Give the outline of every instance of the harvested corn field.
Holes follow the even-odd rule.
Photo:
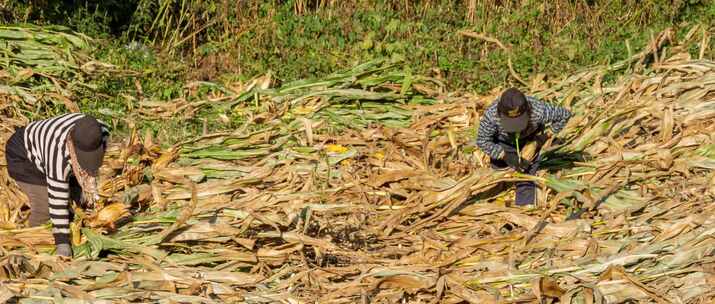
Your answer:
[[[406,73],[397,62],[372,61],[322,79],[276,85],[269,74],[244,83],[193,83],[189,89],[206,85],[222,92],[204,100],[136,101],[133,119],[156,120],[177,116],[189,118],[201,107],[218,105],[248,117],[242,126],[231,132],[211,133],[169,145],[136,130],[126,137],[113,137],[101,174],[101,201],[95,209],[75,209],[73,232],[74,260],[51,256],[54,247],[50,227],[24,228],[27,201],[4,171],[1,176],[0,229],[0,298],[3,302],[38,303],[526,303],[711,303],[715,298],[715,136],[715,62],[688,55],[688,48],[700,46],[701,28],[694,28],[684,39],[676,42],[670,30],[655,36],[648,47],[624,62],[590,68],[562,79],[546,81],[537,74],[529,78],[527,91],[542,99],[566,106],[575,114],[557,141],[548,143],[543,168],[536,177],[490,169],[487,157],[474,148],[475,129],[484,109],[502,89],[487,97],[448,91],[440,79]],[[73,76],[39,71],[32,62],[11,58],[2,64],[13,67],[0,77],[13,80],[1,87],[3,140],[52,94],[60,96],[77,84],[57,78]],[[541,186],[536,209],[512,207],[513,193],[501,191],[504,184],[531,179]],[[81,57],[64,71],[92,65],[91,73],[122,73],[110,66]],[[631,71],[610,82],[603,80],[621,70]],[[39,88],[33,83],[49,79],[53,85]]]

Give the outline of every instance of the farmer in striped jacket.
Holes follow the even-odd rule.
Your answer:
[[[548,125],[554,135],[559,133],[565,126],[572,115],[567,109],[540,101],[535,98],[525,95],[514,87],[503,92],[501,96],[489,106],[480,122],[476,143],[479,148],[491,158],[491,166],[495,169],[503,169],[510,167],[519,172],[535,175],[540,158],[539,150],[546,140],[545,130]],[[535,203],[536,195],[536,185],[532,182],[517,182],[516,187],[515,205],[530,205]],[[520,149],[532,142],[536,142],[537,148],[532,159],[523,159],[518,155],[516,147],[517,135]]]
[[[10,137],[6,145],[6,157],[9,176],[16,180],[22,191],[29,197],[31,210],[29,221],[29,226],[40,226],[50,219],[52,223],[57,255],[72,256],[69,225],[71,220],[69,202],[70,198],[77,203],[94,203],[98,199],[97,188],[97,175],[103,159],[108,135],[108,127],[91,116],[78,113],[72,113],[30,123],[27,127],[20,128]]]

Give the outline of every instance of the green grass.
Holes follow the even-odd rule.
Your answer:
[[[71,5],[64,1],[49,0],[32,4],[10,3],[0,13],[0,21],[63,24],[101,40],[95,47],[94,56],[130,72],[91,79],[89,88],[77,88],[74,98],[83,110],[117,122],[117,126],[124,131],[138,101],[138,83],[144,99],[168,102],[179,97],[190,100],[206,97],[211,89],[189,92],[183,86],[191,80],[230,81],[250,78],[270,71],[281,82],[318,78],[365,61],[381,58],[405,61],[412,74],[441,76],[449,88],[483,92],[498,86],[520,85],[509,74],[506,61],[510,56],[516,71],[524,80],[536,73],[543,73],[552,78],[558,78],[586,66],[618,61],[629,56],[627,44],[634,53],[648,43],[652,36],[667,27],[674,27],[680,35],[699,21],[711,26],[715,11],[715,4],[709,0],[668,1],[660,0],[632,1],[531,1],[478,1],[482,6],[469,10],[466,1],[419,1],[411,2],[383,0],[337,1],[331,5],[326,1],[181,1],[155,0],[111,1],[75,1]],[[192,120],[136,121],[141,128],[172,133],[164,136],[168,142],[201,132],[206,118],[210,131],[237,127],[243,121],[242,117],[231,116],[231,124],[217,123],[215,117],[219,114],[227,114],[223,108],[206,107]],[[499,40],[511,50],[506,52],[492,43],[460,36],[459,30],[470,30]]]

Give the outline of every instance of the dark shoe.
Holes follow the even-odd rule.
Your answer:
[[[535,204],[536,198],[536,185],[532,182],[528,181],[526,182],[520,182],[516,183],[516,190],[515,205],[520,206],[532,205]]]

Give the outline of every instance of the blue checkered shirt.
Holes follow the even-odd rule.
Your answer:
[[[498,98],[488,107],[480,122],[476,143],[481,150],[492,158],[497,159],[504,150],[497,142],[504,142],[510,137],[503,129],[500,124],[500,120],[497,111]],[[525,97],[529,103],[531,108],[531,112],[529,124],[529,129],[541,129],[549,125],[554,134],[560,132],[565,126],[572,115],[570,111],[562,107],[544,102],[530,96]]]

